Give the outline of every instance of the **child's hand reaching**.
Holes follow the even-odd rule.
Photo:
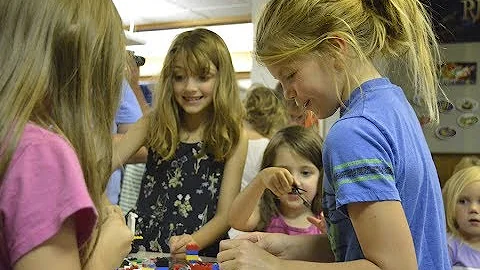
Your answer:
[[[320,214],[320,218],[317,218],[313,216],[308,216],[307,219],[310,223],[316,226],[321,232],[323,234],[327,233],[327,229],[324,217],[323,212]]]
[[[186,252],[186,248],[187,244],[192,243],[196,243],[191,234],[183,234],[183,235],[173,236],[170,238],[169,243],[171,256],[178,259],[185,259]]]
[[[287,194],[292,191],[292,186],[295,185],[299,186],[299,183],[295,180],[291,174],[287,169],[278,167],[269,167],[260,171],[256,176],[261,180],[265,187],[272,191],[276,196],[281,196]]]

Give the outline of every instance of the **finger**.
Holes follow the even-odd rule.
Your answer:
[[[230,239],[228,240],[222,240],[220,243],[220,250],[227,250],[235,248],[239,246],[243,243],[247,242],[251,242],[246,240],[240,239]]]
[[[254,243],[258,242],[261,238],[263,234],[262,232],[251,232],[253,233],[248,233],[239,235],[236,237],[234,238],[237,240],[247,240]]]
[[[234,260],[229,260],[221,262],[219,260],[219,265],[221,270],[233,270],[238,269],[237,264],[238,263]]]

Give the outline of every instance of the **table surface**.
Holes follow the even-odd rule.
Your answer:
[[[140,251],[136,253],[132,253],[128,255],[129,258],[134,257],[134,258],[143,259],[150,259],[160,257],[166,257],[170,258],[171,257],[169,253],[150,252],[144,251]],[[200,257],[203,262],[216,262],[216,258],[214,257],[206,257],[202,256]]]

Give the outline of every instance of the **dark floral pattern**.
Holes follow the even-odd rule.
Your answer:
[[[164,252],[169,252],[168,241],[172,235],[191,234],[199,229],[215,215],[224,168],[224,162],[215,161],[212,155],[200,154],[202,143],[198,143],[180,143],[174,158],[165,161],[155,152],[149,149],[146,171],[143,178],[139,198],[137,204],[137,212],[139,216],[137,224],[137,233],[143,236],[141,243],[147,251]],[[216,256],[216,254],[204,254],[208,256]],[[218,241],[216,247],[212,250],[218,250]]]

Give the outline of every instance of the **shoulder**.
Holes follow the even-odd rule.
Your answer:
[[[88,193],[80,164],[74,150],[68,142],[59,135],[32,124],[27,124],[13,157],[4,177],[0,191],[0,211],[3,216],[4,234],[8,235],[7,239],[11,260],[15,261],[21,256],[55,235],[60,229],[64,221],[72,215],[76,215],[77,235],[79,245],[83,244],[90,236],[96,221],[96,211]]]
[[[390,141],[383,131],[383,129],[366,117],[360,116],[356,116],[354,117],[342,118],[338,120],[334,124],[326,136],[324,143],[324,149],[326,153],[344,150],[348,151],[353,148],[391,148]]]
[[[15,151],[10,167],[16,168],[12,165],[27,165],[25,164],[17,164],[19,160],[28,159],[37,159],[45,164],[53,159],[61,158],[66,162],[72,162],[72,165],[78,164],[77,155],[69,142],[59,135],[53,132],[33,124],[27,124]]]

